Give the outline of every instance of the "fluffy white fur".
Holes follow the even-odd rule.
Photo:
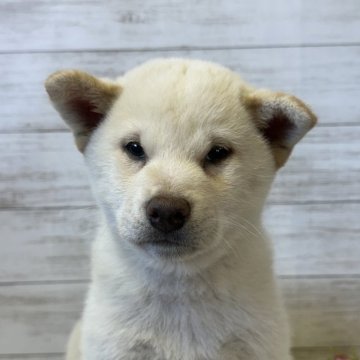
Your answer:
[[[160,59],[142,65],[113,82],[96,79],[85,73],[64,71],[49,77],[46,86],[51,99],[61,114],[74,130],[75,137],[81,136],[81,145],[89,171],[94,194],[101,211],[98,230],[92,253],[92,279],[82,319],[74,331],[69,344],[67,360],[290,360],[290,336],[286,317],[273,270],[271,245],[261,225],[262,209],[277,168],[283,165],[295,144],[315,123],[315,117],[305,105],[291,96],[253,89],[236,74],[218,65],[200,61],[176,59]],[[160,252],[156,247],[143,245],[160,235],[151,227],[145,215],[145,203],[158,194],[185,198],[191,205],[191,217],[178,234],[190,246],[183,251]],[[207,164],[204,160],[213,145],[224,146],[232,150],[231,156],[217,164]],[[123,146],[130,141],[139,141],[146,152],[146,161],[139,161],[129,156]],[[87,118],[93,119],[87,129]]]

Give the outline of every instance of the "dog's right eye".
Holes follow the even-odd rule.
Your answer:
[[[127,143],[124,147],[125,151],[129,154],[128,155],[137,160],[145,160],[146,155],[144,150],[140,143],[132,141],[132,142]]]

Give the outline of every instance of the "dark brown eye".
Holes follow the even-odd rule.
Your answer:
[[[129,155],[136,160],[144,160],[146,156],[143,148],[140,144],[139,142],[128,142],[124,147],[125,150],[128,154]]]
[[[225,147],[221,146],[213,146],[206,156],[205,161],[207,163],[213,164],[217,164],[229,157],[231,153],[231,150]]]

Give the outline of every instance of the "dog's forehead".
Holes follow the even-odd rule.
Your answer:
[[[152,133],[164,132],[176,134],[176,137],[196,137],[196,129],[202,128],[202,135],[225,132],[232,133],[235,127],[242,126],[241,121],[246,118],[246,113],[241,102],[241,92],[244,91],[245,86],[239,76],[227,69],[214,64],[198,61],[188,61],[174,59],[166,61],[162,60],[146,64],[128,73],[120,80],[123,88],[122,94],[116,103],[112,112],[113,123],[116,122],[120,125],[127,121],[128,125],[140,128],[143,132]]]
[[[128,73],[123,79],[123,101],[129,101],[129,105],[135,100],[137,109],[139,105],[156,107],[157,111],[172,109],[180,109],[183,111],[189,107],[194,108],[196,103],[198,106],[220,105],[224,108],[229,105],[234,99],[238,104],[241,87],[241,80],[236,74],[225,68],[214,64],[198,61],[177,60],[174,59],[165,61],[156,61],[148,63]]]

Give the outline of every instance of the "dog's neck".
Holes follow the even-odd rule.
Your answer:
[[[126,282],[131,287],[158,296],[167,296],[180,297],[188,295],[197,297],[205,293],[215,296],[226,296],[240,289],[253,288],[255,283],[264,286],[272,277],[272,268],[271,251],[265,237],[259,233],[236,234],[237,239],[225,239],[217,248],[189,261],[182,261],[174,259],[158,259],[151,257],[140,249],[131,244],[119,243],[119,239],[115,239],[106,224],[102,224],[99,229],[93,252],[93,263],[96,276],[93,280],[100,284],[111,284],[112,291],[117,287],[122,288]]]

